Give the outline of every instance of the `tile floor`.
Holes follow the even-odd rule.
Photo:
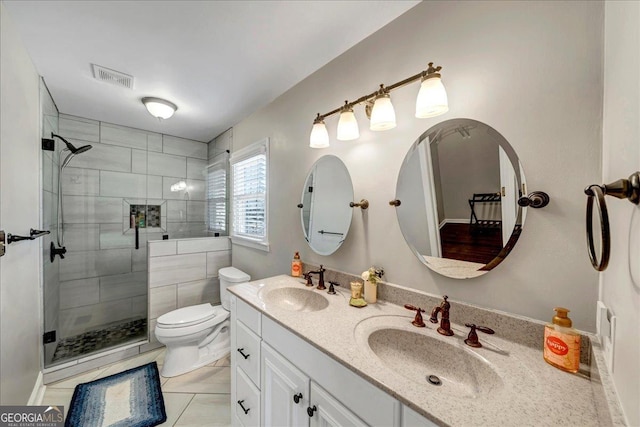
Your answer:
[[[185,427],[190,426],[230,426],[230,358],[228,357],[181,376],[170,378],[161,377],[161,381],[167,419],[163,426]],[[163,364],[165,348],[156,350],[79,375],[47,385],[42,405],[64,405],[67,414],[74,389],[77,384],[91,381],[151,362],[155,360],[160,368]]]

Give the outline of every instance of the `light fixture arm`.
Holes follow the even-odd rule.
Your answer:
[[[384,93],[389,93],[394,90],[419,80],[434,77],[441,77],[438,73],[442,68],[441,66],[433,67],[433,62],[430,62],[427,69],[420,72],[412,76],[388,86],[381,84],[379,89],[372,93],[362,96],[354,101],[350,102],[345,102],[345,104],[324,114],[319,113],[315,120],[318,121],[343,111],[347,108],[351,108],[355,105],[357,105],[373,99],[377,96]]]

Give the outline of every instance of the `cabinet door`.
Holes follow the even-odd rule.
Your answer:
[[[306,409],[309,401],[309,378],[263,341],[262,345],[261,356],[262,368],[261,366],[262,378],[261,386],[262,394],[262,418],[264,426],[308,426],[309,420]]]
[[[437,425],[416,412],[408,407],[403,405],[403,411],[401,427],[437,427]]]
[[[365,423],[328,393],[312,381],[311,383],[310,402],[308,410],[310,414],[310,427],[337,427],[341,426],[348,427],[366,427]]]

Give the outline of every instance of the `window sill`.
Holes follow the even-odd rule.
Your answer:
[[[270,250],[270,246],[268,242],[263,242],[249,239],[237,236],[231,236],[232,244],[235,244],[267,252],[271,251]]]

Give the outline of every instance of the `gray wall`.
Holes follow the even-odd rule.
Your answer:
[[[599,181],[602,122],[603,2],[464,2],[424,2],[346,52],[264,108],[234,126],[234,149],[239,149],[265,137],[270,137],[270,202],[269,229],[271,252],[267,253],[233,244],[233,265],[258,278],[288,272],[293,251],[300,250],[303,261],[357,274],[373,264],[384,267],[388,281],[458,300],[547,321],[556,305],[568,306],[577,329],[595,331],[594,309],[597,296],[598,276],[590,266],[584,245],[584,185]],[[546,209],[528,211],[526,226],[516,246],[505,262],[483,277],[466,280],[449,279],[429,270],[412,253],[401,236],[395,212],[387,203],[395,196],[396,177],[407,150],[419,136],[437,122],[462,116],[482,121],[497,130],[509,141],[522,161],[529,189],[549,192],[552,202]],[[418,83],[392,92],[399,127],[385,132],[370,132],[362,106],[355,110],[362,136],[356,142],[339,142],[334,139],[338,116],[326,119],[333,146],[320,151],[308,148],[309,135],[316,112],[329,111],[344,102],[375,90],[381,82],[392,83],[425,69],[429,60],[443,66],[442,76],[449,95],[450,110],[446,115],[429,119],[415,119],[414,112]],[[355,212],[348,239],[336,253],[325,258],[314,254],[305,243],[296,207],[306,174],[315,160],[326,153],[340,156],[352,175],[356,199],[366,198],[372,203],[367,212]]]
[[[640,171],[640,50],[640,2],[606,2],[605,12],[604,106],[603,153],[603,174],[602,181],[608,183],[629,176],[632,172]],[[625,201],[607,198],[611,227],[612,242],[611,259],[608,269],[601,274],[600,296],[603,301],[617,318],[617,330],[614,338],[615,356],[613,367],[613,377],[619,397],[629,425],[640,425],[640,408],[638,401],[640,394],[640,344],[637,339],[640,328],[640,207]]]
[[[39,145],[40,137],[39,76],[3,4],[0,2],[0,103],[0,228],[14,234],[28,235],[30,227],[37,228],[40,223],[40,195],[39,186],[40,154]],[[8,248],[6,255],[0,258],[0,359],[0,405],[26,404],[39,374],[40,364],[42,304],[39,290],[40,270],[40,241],[13,242]]]

